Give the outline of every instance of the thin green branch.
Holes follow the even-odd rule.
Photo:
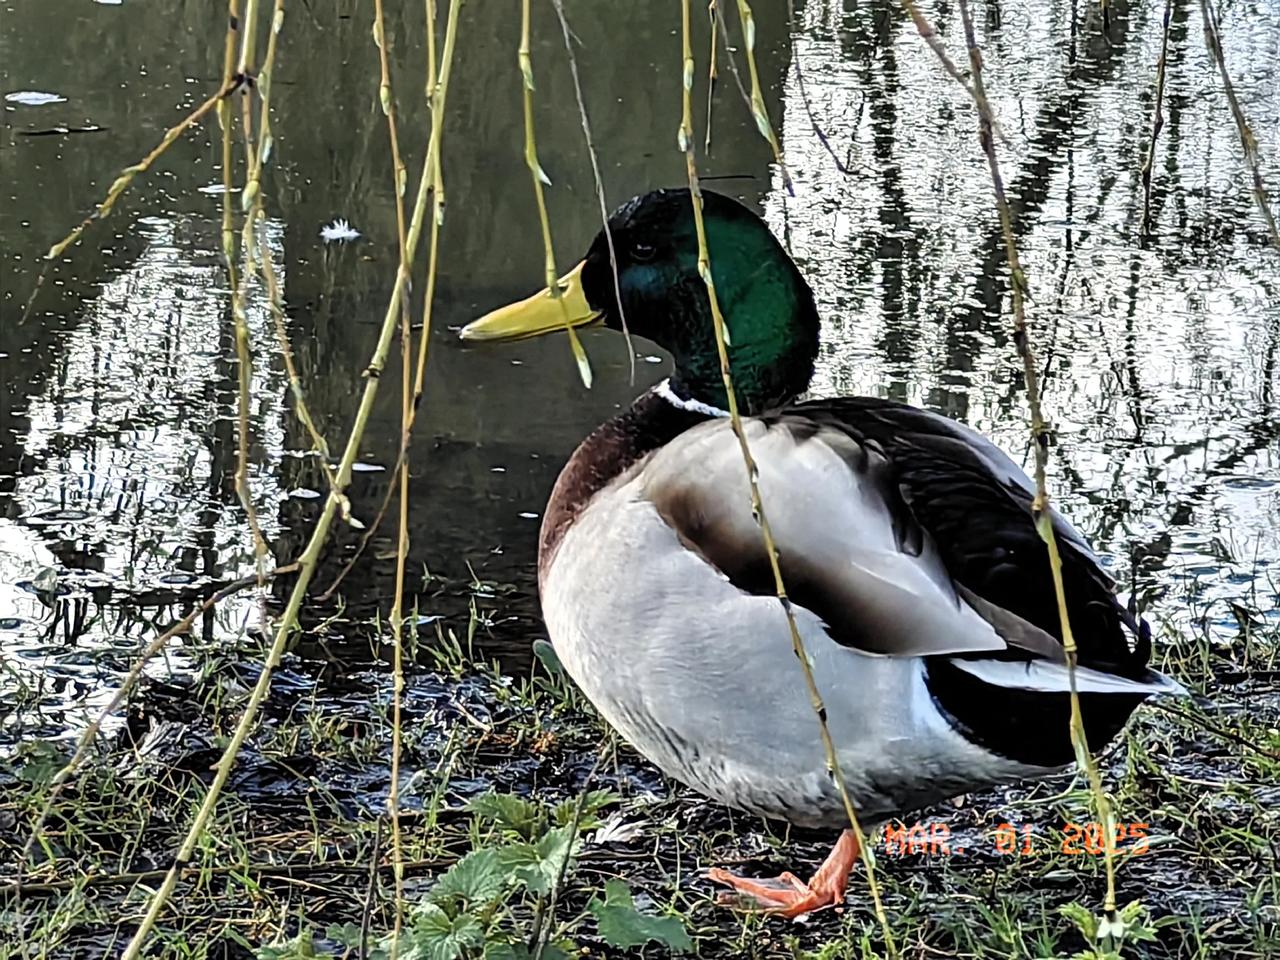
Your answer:
[[[719,29],[718,0],[709,0],[708,7],[708,13],[710,32],[707,105],[706,110],[706,129],[704,143],[704,152],[710,152],[712,139],[712,124],[714,97],[718,79],[717,52],[717,44]]]
[[[633,348],[618,278],[617,260],[613,237],[609,222],[609,214],[597,152],[594,143],[581,85],[576,55],[573,50],[571,33],[563,7],[563,0],[551,0],[561,25],[564,44],[570,68],[581,125],[592,170],[603,230],[608,248],[616,301],[628,356],[630,379],[634,384],[635,376],[635,352]],[[713,17],[715,0],[712,0]]]
[[[52,246],[45,256],[45,260],[50,261],[58,259],[70,245],[74,243],[93,222],[106,218],[137,175],[144,173],[163,155],[176,139],[201,120],[223,100],[240,87],[242,80],[234,77],[197,107],[181,121],[166,131],[160,142],[139,162],[124,169],[109,187],[106,195],[91,214],[85,218],[66,236]]]
[[[276,0],[261,79],[263,83],[258,87],[262,101],[259,126],[261,149],[253,149],[252,125],[248,97],[244,97],[242,122],[247,155],[246,183],[241,195],[241,205],[246,214],[242,229],[241,248],[246,260],[246,276],[237,280],[234,267],[229,267],[231,310],[237,356],[237,456],[234,483],[253,538],[256,564],[260,577],[265,577],[268,548],[261,529],[248,480],[252,373],[253,365],[251,337],[247,319],[248,275],[254,271],[255,232],[264,215],[262,203],[261,174],[264,158],[270,151],[269,120],[269,102],[270,80],[278,35],[283,26],[283,0]],[[247,0],[245,12],[245,32],[238,71],[244,78],[252,75],[254,50],[250,44],[256,35],[257,0]],[[224,164],[223,179],[223,228],[228,225],[230,171]],[[231,131],[224,129],[224,158]],[[232,250],[227,263],[234,263]]]
[[[744,41],[744,47],[748,66],[751,89],[750,100],[752,113],[759,133],[768,142],[780,171],[784,188],[794,197],[794,187],[778,141],[769,119],[761,88],[754,54],[756,31],[752,10],[747,0],[737,0],[737,8]],[[711,121],[708,114],[708,129]]]
[[[945,70],[965,91],[973,101],[980,114],[988,124],[1002,143],[1008,143],[985,97],[978,94],[975,83],[971,86],[949,55],[935,27],[920,11],[913,0],[901,0],[902,6],[911,18],[918,33],[934,53]]]
[[[1061,560],[1055,535],[1046,478],[1050,432],[1042,411],[1034,350],[1029,338],[1025,315],[1026,279],[1019,260],[1011,213],[996,153],[991,111],[982,76],[982,57],[977,41],[968,0],[959,1],[973,80],[973,90],[979,105],[978,134],[988,165],[1009,264],[1015,342],[1022,361],[1030,415],[1035,464],[1034,475],[1036,491],[1033,507],[1035,526],[1047,547],[1059,617],[1070,686],[1070,712],[1069,731],[1078,765],[1085,770],[1104,833],[1107,886],[1104,907],[1108,921],[1118,922],[1115,887],[1115,835],[1111,806],[1102,786],[1100,775],[1085,736],[1076,679],[1078,648],[1071,628],[1063,581]]]
[[[409,473],[407,456],[401,455],[395,475],[400,496],[394,598],[390,616],[393,654],[392,715],[392,737],[387,811],[390,821],[394,892],[393,923],[389,952],[392,960],[398,956],[403,922],[404,885],[403,864],[403,842],[400,818],[400,774],[402,743],[402,700],[404,684],[403,632],[404,584],[408,550]],[[382,0],[373,0],[374,12],[373,38],[378,51],[380,73],[379,100],[387,122],[392,165],[399,257],[396,284],[408,288],[412,266],[408,258],[404,201],[407,172],[401,156]],[[411,424],[410,387],[412,346],[408,289],[401,297],[400,321],[402,370],[402,451],[407,449]],[[424,161],[424,174],[430,162]]]
[[[838,755],[827,723],[825,706],[813,672],[812,664],[799,631],[781,572],[778,553],[758,485],[758,470],[745,433],[733,383],[728,352],[729,337],[714,284],[702,207],[703,201],[694,153],[692,100],[695,72],[690,25],[690,0],[682,0],[682,40],[683,62],[682,118],[678,133],[678,144],[685,158],[698,244],[698,269],[705,286],[711,311],[722,380],[726,393],[732,430],[737,438],[750,490],[753,513],[757,520],[772,572],[776,596],[786,619],[793,650],[801,666],[811,705],[817,720],[827,768],[840,794],[846,815],[857,839],[876,913],[889,957],[896,957],[897,953],[875,874],[874,857],[855,811],[840,767]]]
[[[298,560],[298,574],[258,679],[248,697],[240,719],[215,768],[214,777],[163,882],[150,899],[146,913],[124,953],[123,960],[136,960],[174,889],[181,871],[189,864],[269,687],[271,678],[286,648],[290,636],[297,627],[299,613],[333,520],[340,509],[350,510],[343,492],[350,483],[354,463],[377,396],[379,382],[396,330],[406,284],[396,283],[393,288],[373,353],[365,374],[366,381],[354,422],[339,464],[335,490],[331,490],[306,546]],[[407,260],[411,261],[418,242],[430,184],[429,171],[426,164],[419,184],[413,219],[406,240]],[[452,45],[447,38],[440,84],[446,85],[452,61]],[[461,0],[451,0],[451,24],[456,6]]]
[[[544,250],[544,267],[546,287],[551,296],[560,302],[564,312],[565,326],[582,381],[589,389],[592,383],[592,371],[585,351],[563,305],[556,266],[551,231],[544,193],[544,185],[550,185],[550,180],[539,163],[536,146],[533,104],[534,81],[530,48],[530,0],[522,0],[521,40],[518,52],[518,64],[522,79],[525,139],[525,162],[531,174],[540,221]]]
[[[439,232],[444,222],[444,181],[441,164],[437,163],[443,131],[444,105],[448,95],[447,78],[436,82],[434,65],[435,33],[435,10],[433,0],[428,0],[428,79],[425,90],[431,101],[431,137],[426,164],[430,173],[431,211],[430,244],[426,266],[426,292],[422,309],[422,335],[417,346],[417,370],[413,380],[413,400],[410,415],[410,431],[401,434],[401,444],[392,473],[397,476],[408,453],[408,442],[426,383],[426,361],[431,341],[431,306],[435,301],[435,282]],[[351,556],[318,599],[323,602],[332,596],[364,553],[390,507],[398,485],[393,484],[388,487],[374,519],[365,531]],[[444,43],[444,59],[453,60],[452,43],[458,8],[451,5]],[[415,223],[410,223],[410,231],[420,229],[419,218],[421,211],[415,210]],[[439,126],[435,124],[436,115],[443,119]]]
[[[278,276],[276,272],[265,230],[260,230],[258,236],[258,249],[260,270],[267,288],[269,306],[272,316],[279,346],[294,403],[295,414],[306,430],[313,450],[317,453],[330,489],[334,487],[334,474],[329,464],[330,454],[327,442],[315,423],[309,411],[300,375],[297,369],[287,328],[287,318]]]

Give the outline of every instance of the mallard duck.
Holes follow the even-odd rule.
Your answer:
[[[1032,521],[1033,485],[1013,460],[978,432],[943,416],[889,400],[849,397],[797,401],[811,382],[821,329],[810,286],[760,217],[729,197],[704,191],[704,215],[714,281],[728,330],[732,379],[784,576],[853,804],[866,826],[974,789],[1062,772],[1075,758],[1068,734],[1069,683],[1047,553]],[[512,339],[597,322],[651,340],[672,354],[674,371],[582,441],[560,473],[543,516],[538,553],[538,580],[546,627],[563,666],[609,723],[663,772],[727,806],[809,827],[844,828],[831,855],[808,884],[787,873],[772,882],[710,873],[766,910],[792,916],[841,902],[858,849],[837,788],[827,771],[817,725],[753,513],[743,459],[729,419],[688,190],[671,188],[636,197],[609,218],[617,275],[603,230],[579,264],[562,279],[559,303],[546,290],[473,321],[460,334],[467,341]],[[1148,695],[1180,692],[1178,684],[1147,668],[1151,631],[1117,600],[1111,580],[1079,532],[1054,512],[1072,627],[1080,649],[1076,679],[1089,746],[1101,749]]]

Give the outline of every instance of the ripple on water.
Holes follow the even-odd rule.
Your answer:
[[[26,522],[33,526],[45,526],[57,524],[81,522],[90,519],[91,514],[84,510],[71,508],[54,508],[39,512],[27,518]]]

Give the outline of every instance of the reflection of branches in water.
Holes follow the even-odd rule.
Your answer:
[[[886,36],[881,59],[883,85],[872,85],[867,96],[870,107],[875,167],[880,173],[878,220],[881,228],[876,234],[874,257],[881,267],[882,305],[883,324],[877,346],[895,376],[890,388],[890,398],[906,400],[906,381],[900,374],[910,367],[916,345],[923,341],[919,331],[920,313],[918,299],[921,249],[924,245],[925,230],[913,223],[901,176],[901,166],[895,158],[898,80],[897,60],[891,39]],[[916,301],[908,306],[905,302],[907,289],[914,293]],[[906,282],[914,272],[916,282]],[[888,33],[888,17],[883,22]]]
[[[842,162],[831,145],[829,138],[816,118],[806,87],[803,67],[796,46],[796,38],[799,32],[796,22],[794,0],[787,0],[789,34],[792,53],[791,62],[797,78],[797,86],[801,101],[812,130],[822,147],[831,157],[840,173],[848,176],[852,171],[846,162]]]
[[[1157,65],[1154,87],[1151,127],[1147,154],[1140,171],[1143,190],[1143,201],[1140,234],[1144,243],[1149,236],[1150,222],[1152,177],[1158,138],[1164,124],[1163,102],[1173,0],[1165,0],[1164,8],[1161,50]]]
[[[1267,228],[1272,244],[1280,251],[1280,231],[1270,207],[1270,200],[1259,170],[1256,139],[1235,93],[1234,86],[1225,62],[1216,16],[1208,0],[1199,0],[1205,28],[1205,37],[1209,50],[1219,69],[1224,91],[1237,129],[1243,152],[1245,165],[1251,179],[1253,198]]]

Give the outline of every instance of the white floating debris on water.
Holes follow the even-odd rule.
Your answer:
[[[539,514],[532,512],[522,512],[518,515],[524,519],[538,519]]]
[[[358,461],[353,463],[351,468],[353,472],[382,472],[386,470],[385,466],[375,463]]]
[[[643,355],[643,360],[648,363],[655,364],[661,363],[663,359],[659,356],[653,355]]]
[[[5,102],[15,103],[27,106],[40,106],[66,102],[66,97],[55,93],[39,91],[17,91],[5,95]]]
[[[317,499],[322,495],[317,491],[306,488],[299,488],[289,492],[288,497],[296,499]]]
[[[500,466],[495,466],[490,468],[490,472],[497,473],[505,473],[507,468]]]
[[[335,242],[348,242],[359,238],[361,234],[344,218],[336,218],[332,223],[324,226],[320,232],[320,236],[326,243]]]
[[[213,183],[197,188],[197,192],[218,195],[227,192],[224,184],[220,182]],[[232,187],[230,192],[234,194],[239,192],[239,187]]]

